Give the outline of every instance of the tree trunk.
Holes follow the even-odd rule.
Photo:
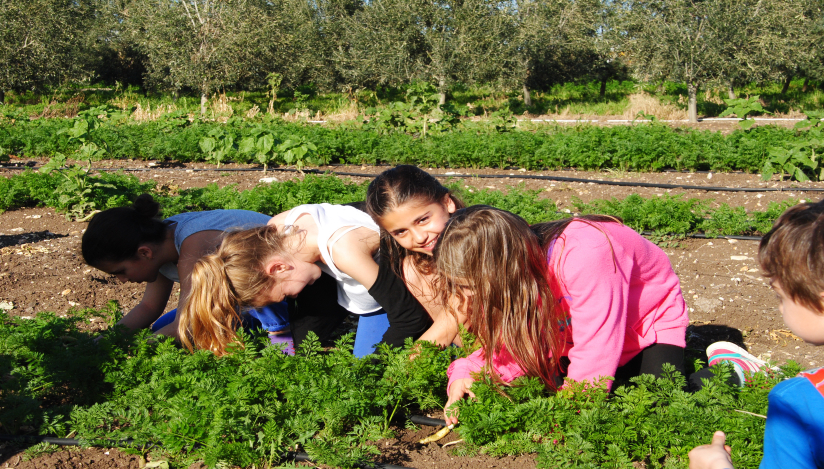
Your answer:
[[[206,105],[208,101],[207,93],[203,92],[202,91],[201,98],[201,102],[200,109],[201,117],[204,117],[206,113]]]
[[[5,103],[5,91],[1,89],[0,90],[0,105],[4,105]]]
[[[444,78],[440,78],[439,81],[439,85],[438,89],[439,93],[439,106],[446,104],[447,93],[446,86],[446,81]]]
[[[608,78],[603,78],[601,81],[599,95],[602,100],[603,98],[604,100],[606,91]]]
[[[789,89],[793,76],[789,74],[788,74],[785,81],[782,89],[781,92],[782,95],[787,93]]]
[[[730,99],[736,99],[737,97],[734,90],[733,84],[731,81],[727,83],[727,87],[728,97]]]
[[[807,77],[805,77],[804,82],[802,88],[802,92],[806,93],[808,89],[809,82],[809,78]]]
[[[532,101],[530,91],[525,82],[523,85],[523,97],[525,106],[529,107],[532,106]]]
[[[698,123],[697,114],[697,98],[698,86],[694,84],[690,83],[688,86],[688,118],[690,123]]]

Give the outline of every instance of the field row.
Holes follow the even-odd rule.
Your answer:
[[[0,128],[0,156],[31,157],[64,155],[81,160],[134,159],[169,161],[207,161],[219,166],[229,162],[303,166],[336,163],[364,164],[403,163],[437,167],[466,168],[499,168],[516,167],[531,170],[548,168],[609,169],[641,171],[659,171],[664,169],[729,171],[738,170],[763,174],[767,178],[775,173],[788,174],[796,180],[820,179],[822,167],[815,156],[824,150],[821,122],[813,118],[800,123],[799,129],[761,126],[727,135],[717,132],[676,129],[657,123],[610,127],[583,125],[572,127],[550,125],[528,131],[517,129],[514,119],[501,118],[480,123],[460,120],[432,122],[425,116],[416,119],[416,128],[390,117],[382,124],[373,119],[365,124],[349,124],[331,127],[289,123],[269,118],[259,121],[231,119],[226,123],[193,121],[180,113],[169,114],[158,120],[139,124],[125,123],[113,109],[93,108],[72,119],[5,120]]]

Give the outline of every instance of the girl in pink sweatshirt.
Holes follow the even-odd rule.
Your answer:
[[[557,387],[563,374],[574,380],[594,382],[605,376],[623,379],[645,373],[660,374],[663,363],[671,363],[683,373],[683,356],[688,315],[678,280],[665,253],[615,218],[603,216],[578,217],[529,227],[523,219],[508,212],[484,206],[474,206],[456,212],[447,224],[434,253],[436,264],[446,286],[443,296],[454,295],[467,305],[466,324],[484,347],[466,358],[457,360],[449,367],[448,406],[470,393],[471,373],[486,367],[495,381],[508,382],[522,375],[538,376],[551,388]]]

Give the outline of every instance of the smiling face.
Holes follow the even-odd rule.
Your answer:
[[[410,251],[431,255],[437,241],[447,222],[456,209],[455,203],[447,193],[441,202],[422,204],[413,200],[399,206],[385,214],[378,222],[398,243],[402,247]]]
[[[815,311],[793,300],[781,287],[780,282],[774,281],[770,284],[779,301],[779,310],[782,314],[785,323],[791,331],[805,341],[814,345],[824,345],[824,314]],[[824,291],[820,294],[824,303]]]

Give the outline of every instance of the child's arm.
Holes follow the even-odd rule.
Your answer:
[[[731,448],[725,444],[725,434],[720,431],[716,431],[713,436],[711,444],[699,446],[690,451],[689,456],[689,469],[733,469],[733,466],[730,454]]]
[[[478,349],[467,357],[453,361],[447,370],[448,380],[447,390],[448,398],[445,408],[447,408],[467,394],[474,396],[469,390],[472,382],[472,374],[479,372],[485,367],[484,349]],[[493,356],[492,365],[495,372],[507,383],[525,374],[521,368],[506,349]],[[457,423],[457,413],[452,412],[447,419],[447,423]]]
[[[191,290],[191,273],[196,262],[205,255],[213,253],[220,244],[224,235],[224,231],[214,230],[205,230],[193,234],[187,237],[181,245],[177,267],[180,280],[180,296],[178,302],[179,307],[185,304]],[[178,328],[180,315],[178,314],[173,322],[165,326],[155,333],[178,338]]]
[[[379,268],[373,257],[379,246],[379,234],[369,228],[361,227],[352,230],[343,235],[331,248],[331,255],[335,265],[340,271],[348,275],[368,289],[372,286],[378,276]],[[336,237],[333,233],[332,238]]]
[[[136,306],[117,322],[118,325],[122,325],[132,330],[136,330],[148,327],[163,313],[171,293],[174,282],[159,274],[156,280],[147,284],[146,289],[140,303]]]

